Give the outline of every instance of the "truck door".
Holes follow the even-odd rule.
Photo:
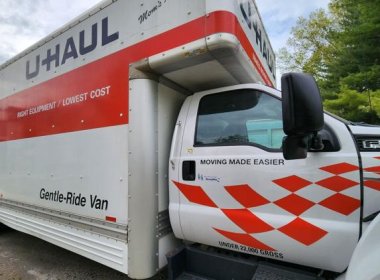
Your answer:
[[[348,265],[350,257],[359,237],[360,202],[360,180],[358,159],[353,141],[345,125],[330,117],[326,118],[327,126],[335,128],[341,141],[337,150],[309,153],[307,159],[287,161],[283,158],[281,147],[284,134],[282,128],[282,108],[278,92],[264,87],[250,88],[240,86],[227,88],[220,92],[206,92],[194,95],[191,99],[186,120],[182,125],[180,158],[177,162],[179,169],[171,179],[171,195],[175,194],[178,199],[178,220],[180,224],[175,230],[177,236],[187,240],[238,251],[334,271],[343,271]]]

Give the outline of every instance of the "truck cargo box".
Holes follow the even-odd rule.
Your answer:
[[[275,58],[254,1],[206,0],[185,1],[171,0],[116,1],[106,0],[1,66],[0,77],[0,222],[63,247],[137,278],[150,277],[166,265],[165,254],[178,245],[172,233],[168,215],[168,163],[170,143],[177,115],[186,96],[196,91],[249,82],[257,82],[271,86],[275,86]]]

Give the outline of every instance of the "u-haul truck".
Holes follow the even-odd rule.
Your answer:
[[[139,279],[152,277],[169,263],[168,276],[172,279],[196,275],[216,279],[271,279],[279,276],[297,279],[320,279],[337,276],[349,267],[346,279],[372,279],[379,276],[378,214],[380,206],[380,128],[354,124],[323,112],[318,90],[313,79],[305,74],[287,74],[282,79],[283,94],[273,88],[275,81],[275,57],[254,2],[250,0],[169,0],[113,1],[107,0],[1,66],[0,73],[0,223],[48,241]]]

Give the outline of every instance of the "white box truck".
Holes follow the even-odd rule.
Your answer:
[[[289,74],[282,77],[282,93],[272,88],[275,82],[275,57],[253,0],[106,0],[0,67],[0,222],[10,227],[38,237],[120,271],[135,279],[149,278],[168,265],[168,278],[174,279],[268,279],[320,279],[345,276],[349,279],[374,279],[379,276],[378,262],[380,255],[378,240],[380,200],[380,127],[354,124],[323,112],[319,92],[312,77],[302,74]]]

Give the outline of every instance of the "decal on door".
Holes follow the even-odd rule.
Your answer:
[[[364,185],[365,187],[370,188],[377,191],[380,191],[380,182],[379,180],[380,178],[366,179],[365,177]],[[375,176],[376,176],[375,174],[380,175],[380,165],[376,165],[378,166],[374,166],[365,168],[364,169],[365,172],[374,173]],[[380,157],[374,157],[374,159],[379,160],[380,160]]]
[[[224,190],[243,207],[236,209],[226,209],[221,205],[217,205],[201,186],[189,185],[172,181],[180,191],[190,202],[207,207],[219,208],[223,215],[240,228],[242,232],[232,232],[219,228],[212,227],[216,232],[239,245],[226,242],[219,242],[220,247],[226,247],[249,253],[264,254],[272,257],[283,258],[282,253],[275,254],[277,250],[270,245],[262,242],[255,234],[277,231],[306,246],[313,245],[325,237],[329,233],[324,229],[319,227],[306,220],[301,215],[313,207],[321,207],[345,216],[349,216],[359,209],[361,204],[360,200],[341,192],[359,186],[361,182],[356,182],[342,176],[343,174],[359,170],[359,167],[348,163],[339,163],[319,168],[331,176],[313,183],[296,175],[276,179],[272,181],[275,185],[289,191],[287,195],[274,201],[270,201],[265,197],[255,191],[253,187],[247,184],[228,186],[224,186]],[[255,214],[254,208],[267,204],[274,204],[280,209],[294,215],[294,219],[282,226],[276,228],[265,221]],[[330,190],[327,197],[323,197],[319,202],[312,201],[302,196],[298,191],[313,186],[315,186]],[[379,167],[373,167],[371,170],[377,171]]]

